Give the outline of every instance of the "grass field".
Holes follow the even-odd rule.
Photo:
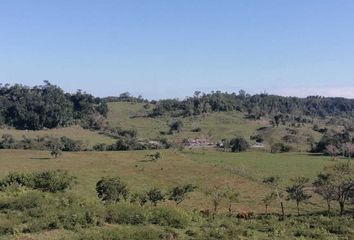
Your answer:
[[[225,138],[231,138],[235,136],[242,136],[249,140],[250,136],[257,133],[257,129],[264,127],[270,127],[264,134],[265,144],[268,149],[272,143],[283,142],[282,137],[288,134],[287,127],[281,126],[273,129],[267,119],[254,121],[246,119],[242,113],[236,112],[219,112],[206,114],[204,115],[178,118],[183,122],[183,128],[181,132],[173,135],[162,135],[161,132],[168,132],[170,123],[175,119],[167,116],[153,118],[147,117],[140,117],[147,113],[143,103],[114,102],[109,104],[109,110],[108,121],[110,126],[115,127],[120,127],[124,129],[136,129],[139,137],[146,138],[152,138],[165,137],[171,140],[181,140],[187,138],[210,138],[215,142]],[[305,151],[309,149],[309,145],[306,142],[307,137],[311,136],[317,141],[321,136],[319,133],[312,130],[312,125],[305,125],[295,129],[297,132],[297,143],[288,144],[294,149],[298,151]],[[201,132],[192,132],[192,128],[201,128]]]
[[[290,132],[287,126],[272,128],[267,120],[252,121],[245,118],[242,114],[235,112],[206,114],[201,116],[180,118],[183,123],[183,131],[174,135],[162,135],[161,132],[167,132],[172,118],[167,116],[155,118],[142,117],[147,111],[141,103],[110,103],[108,120],[109,126],[137,130],[139,138],[152,138],[165,137],[173,141],[189,138],[199,138],[210,137],[214,142],[236,136],[243,136],[248,140],[251,135],[258,133],[257,129],[267,127],[264,133],[266,147],[265,151],[251,151],[240,153],[223,152],[215,149],[183,150],[171,149],[159,151],[163,157],[155,162],[146,161],[146,155],[157,152],[155,150],[147,151],[65,152],[57,159],[50,158],[50,153],[46,151],[22,150],[0,150],[0,178],[13,171],[26,172],[61,169],[66,170],[78,180],[69,193],[93,202],[98,202],[95,186],[99,178],[107,176],[118,176],[128,184],[131,193],[146,191],[154,187],[161,189],[166,192],[172,187],[183,184],[193,184],[198,188],[179,206],[187,211],[197,213],[201,210],[212,209],[212,199],[205,194],[216,187],[233,189],[240,194],[239,202],[233,204],[233,212],[246,212],[265,213],[262,198],[273,190],[262,182],[263,178],[276,175],[280,177],[282,190],[291,184],[291,178],[302,176],[309,178],[311,183],[324,167],[335,163],[326,156],[306,153],[308,146],[306,140],[308,136],[313,136],[316,141],[322,136],[318,133],[313,131],[311,125],[304,125],[296,129],[299,142],[292,145],[294,152],[275,154],[269,153],[269,145],[276,142],[282,142],[282,138]],[[271,238],[262,229],[273,224],[287,234],[287,229],[294,226],[292,221],[303,222],[293,218],[281,223],[274,217],[270,224],[266,221],[261,224],[259,220],[229,223],[238,219],[224,218],[229,205],[224,199],[219,207],[220,218],[213,222],[196,221],[191,228],[199,231],[204,228],[219,231],[222,224],[231,224],[235,229],[239,227],[246,236],[239,239],[282,239],[277,237]],[[139,232],[143,235],[145,231],[166,232],[166,228],[154,225],[133,226],[127,225],[107,225],[75,231],[59,230],[40,232],[17,237],[16,234],[0,237],[0,239],[39,239],[87,239],[74,237],[81,234],[99,234],[113,230],[120,232]],[[0,134],[10,134],[19,140],[24,136],[32,138],[39,136],[67,137],[78,140],[89,146],[101,143],[111,144],[116,140],[76,126],[38,131],[29,131],[9,129],[0,129]],[[318,196],[311,192],[312,197],[309,201],[301,204],[301,213],[310,214],[324,211],[326,207],[324,201]],[[285,213],[296,215],[296,206],[294,202],[285,201]],[[270,213],[280,213],[280,208],[276,201],[269,208]],[[253,238],[247,235],[255,226],[261,229]],[[175,205],[174,201],[166,201],[158,205]],[[195,133],[190,130],[200,126],[201,132]],[[300,230],[310,228],[305,221]],[[175,229],[181,236],[185,234],[185,230]],[[337,205],[333,203],[333,211],[337,211]],[[331,218],[322,220],[331,223]],[[204,224],[214,224],[205,228]],[[354,236],[351,232],[348,236]]]
[[[216,151],[187,151],[167,150],[161,151],[162,159],[157,162],[144,162],[145,155],[152,151],[108,152],[87,152],[65,153],[57,160],[49,158],[49,153],[44,151],[6,150],[0,150],[0,175],[4,175],[12,171],[35,171],[47,169],[65,169],[78,178],[78,183],[71,191],[85,197],[95,198],[95,184],[101,176],[119,176],[127,182],[132,192],[146,190],[155,186],[167,190],[173,186],[184,183],[191,183],[198,186],[198,190],[193,195],[181,205],[188,209],[205,209],[211,207],[211,201],[206,198],[204,192],[216,186],[230,187],[241,193],[240,202],[235,206],[236,210],[262,212],[264,207],[261,203],[262,198],[271,190],[260,182],[266,176],[279,175],[283,181],[282,186],[289,184],[289,178],[296,176],[305,176],[313,180],[316,175],[324,166],[333,163],[326,157],[299,153],[271,154],[262,152],[228,153]],[[309,210],[322,210],[323,205],[317,197],[313,197],[310,204],[305,208]],[[295,205],[289,202],[287,206],[293,213]],[[226,205],[222,205],[222,210],[226,212]],[[273,211],[278,211],[277,206],[273,206]]]
[[[8,129],[6,128],[0,129],[0,137],[4,134],[8,134],[12,135],[16,139],[20,140],[24,136],[31,138],[34,138],[44,136],[60,137],[65,136],[72,139],[82,141],[82,143],[90,147],[94,145],[99,143],[103,143],[110,144],[114,142],[114,139],[103,135],[101,135],[96,132],[84,129],[79,126],[73,126],[67,127],[54,129],[40,130],[41,131],[24,130]]]

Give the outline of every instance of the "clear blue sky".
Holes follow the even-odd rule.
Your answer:
[[[222,0],[143,0],[139,1],[97,0],[0,0],[0,83],[21,83],[29,85],[40,84],[45,78],[69,91],[74,91],[79,88],[100,96],[115,95],[125,91],[151,98],[172,97],[183,97],[191,94],[196,90],[208,91],[212,90],[237,91],[242,88],[252,93],[266,92],[302,96],[307,94],[338,95],[354,98],[354,0],[234,0],[230,1]]]

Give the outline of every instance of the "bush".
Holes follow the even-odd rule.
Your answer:
[[[169,132],[170,134],[177,133],[181,131],[183,126],[183,122],[180,120],[177,120],[173,121],[171,124],[170,122],[169,128],[170,126]]]
[[[118,202],[122,199],[126,200],[128,196],[129,192],[127,186],[124,182],[121,181],[119,177],[114,177],[112,178],[103,178],[96,183],[96,191],[98,195],[99,198],[103,201],[114,202]]]
[[[106,151],[108,149],[108,145],[106,144],[100,143],[102,144],[98,144],[93,146],[93,150],[98,151]]]
[[[288,152],[290,151],[290,147],[286,145],[285,145],[282,143],[275,143],[277,144],[273,144],[271,148],[271,153],[279,153]]]
[[[10,186],[13,185],[29,187],[33,187],[34,185],[34,178],[32,173],[25,173],[17,172],[14,172],[10,173],[4,178],[0,180],[0,190],[4,190],[5,188]]]
[[[195,127],[197,128],[193,128],[192,131],[193,132],[201,132],[202,129],[199,127]]]
[[[41,172],[34,174],[34,180],[33,178],[34,184],[34,189],[38,189],[47,192],[51,192],[53,193],[58,192],[62,192],[71,188],[74,183],[75,179],[75,177],[69,175],[67,171],[57,170],[53,171],[47,171]]]
[[[247,150],[250,147],[248,142],[242,137],[237,137],[235,138],[230,140],[229,145],[230,143],[231,151],[234,152],[243,152]]]
[[[22,211],[35,208],[46,205],[46,201],[45,194],[41,192],[35,191],[30,191],[21,194],[17,196],[15,194],[11,196],[9,196],[5,198],[1,198],[0,203],[0,210],[15,210]]]
[[[78,141],[65,137],[66,136],[62,137],[61,136],[60,141],[62,146],[61,150],[64,151],[81,151],[83,149],[81,141]]]
[[[168,226],[176,228],[184,228],[188,225],[190,221],[190,217],[182,210],[173,207],[169,207],[163,206],[164,207],[160,207],[152,208],[150,213],[149,220],[150,223],[159,225],[164,226]]]
[[[120,203],[118,204],[110,204],[107,208],[106,216],[105,218],[108,223],[121,224],[129,224],[134,225],[143,224],[146,220],[146,215],[144,210],[145,209],[140,207],[137,205],[124,203]]]
[[[3,190],[9,186],[14,185],[23,186],[28,188],[37,189],[46,192],[50,192],[54,193],[57,192],[61,192],[71,188],[75,181],[75,177],[69,175],[67,171],[57,170],[49,170],[51,171],[46,171],[35,173],[19,173],[15,172],[11,173],[4,178],[0,180],[0,190]]]

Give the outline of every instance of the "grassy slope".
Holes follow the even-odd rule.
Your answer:
[[[65,136],[72,139],[81,141],[89,146],[91,146],[100,143],[112,144],[114,141],[113,139],[89,130],[84,129],[79,126],[70,126],[72,127],[59,128],[55,129],[51,129],[36,131],[27,130],[5,129],[0,129],[0,137],[4,134],[10,134],[17,139],[22,139],[23,136],[34,138],[40,136],[47,136],[60,137]]]
[[[0,150],[0,176],[4,175],[11,171],[33,171],[47,169],[66,169],[78,178],[78,183],[72,191],[87,197],[95,197],[95,184],[99,178],[103,176],[118,175],[127,182],[133,191],[139,191],[156,186],[166,190],[170,187],[183,183],[193,183],[200,187],[197,192],[192,194],[191,199],[185,201],[182,206],[191,209],[195,208],[200,209],[210,208],[211,201],[207,201],[203,192],[216,186],[230,186],[241,193],[240,203],[236,205],[236,210],[243,210],[259,212],[264,211],[260,199],[271,190],[260,182],[262,178],[271,175],[280,175],[284,180],[284,184],[288,183],[289,178],[295,176],[305,176],[312,179],[326,164],[330,164],[329,158],[303,154],[288,153],[274,155],[256,152],[251,152],[238,154],[209,151],[205,152],[199,151],[192,151],[180,152],[172,150],[162,151],[163,159],[156,163],[142,162],[149,151],[113,152],[87,152],[65,153],[58,160],[48,159],[49,153],[44,151]],[[318,206],[318,198],[312,198],[313,205],[309,205],[308,210],[322,210],[322,203]],[[293,211],[294,203],[286,203]],[[226,211],[226,205],[223,205],[223,210]]]
[[[244,136],[247,140],[252,135],[256,133],[258,128],[270,126],[269,121],[265,120],[254,121],[245,119],[243,114],[238,112],[221,112],[192,117],[179,118],[183,121],[183,131],[175,135],[161,135],[160,132],[163,131],[167,132],[169,128],[168,125],[174,118],[164,116],[156,118],[142,117],[133,117],[141,115],[147,112],[143,103],[135,103],[115,102],[109,104],[109,113],[108,118],[109,124],[113,127],[118,126],[122,128],[137,129],[139,137],[148,138],[166,137],[170,139],[182,139],[186,138],[211,137],[215,142],[225,138],[230,138],[236,136]],[[298,132],[298,143],[290,144],[295,150],[306,151],[309,147],[306,141],[306,136],[313,136],[315,140],[319,139],[321,135],[311,129],[312,125],[306,125],[299,128],[295,128]],[[282,137],[288,133],[285,126],[281,126],[276,128],[270,128],[265,134],[265,139],[266,145],[278,142],[283,142]],[[201,127],[201,132],[197,133],[190,131],[197,127]]]

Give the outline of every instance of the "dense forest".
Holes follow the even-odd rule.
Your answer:
[[[101,99],[81,91],[78,91],[74,94],[66,93],[59,87],[51,84],[45,80],[44,85],[31,87],[17,84],[12,86],[8,85],[0,85],[0,124],[5,124],[20,129],[27,129],[36,130],[46,128],[53,128],[62,126],[66,126],[76,121],[78,121],[88,127],[94,126],[98,119],[107,115],[108,109],[106,103]]]
[[[156,116],[162,115],[166,113],[170,113],[174,115],[185,116],[198,115],[203,113],[223,111],[240,111],[245,113],[248,117],[257,119],[263,116],[281,114],[297,116],[302,116],[304,115],[314,117],[338,116],[349,117],[354,117],[354,99],[336,98],[332,98],[316,96],[310,96],[306,98],[290,97],[262,94],[251,95],[241,90],[238,94],[234,93],[224,93],[219,91],[208,93],[195,92],[194,97],[189,97],[183,100],[173,99],[166,99],[158,101],[151,115]]]

